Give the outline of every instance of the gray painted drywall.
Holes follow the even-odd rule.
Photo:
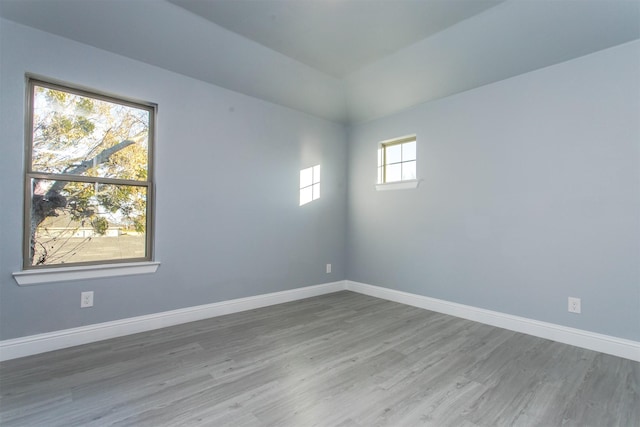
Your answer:
[[[452,19],[451,11],[461,8],[471,12],[466,2],[386,2],[381,6],[372,6],[370,2],[304,2],[300,1],[268,2],[258,7],[255,2],[227,2],[246,6],[232,6],[253,10],[250,15],[239,13],[244,28],[264,25],[272,30],[282,49],[294,38],[299,51],[321,50],[331,54],[338,50],[354,59],[361,47],[374,43],[379,54],[386,49],[386,56],[376,60],[372,57],[344,79],[338,79],[264,46],[274,45],[253,33],[253,41],[223,28],[174,4],[165,1],[61,0],[0,1],[0,15],[4,18],[239,92],[335,121],[360,122],[392,114],[414,105],[454,94],[640,38],[640,2],[631,0],[548,1],[510,0],[444,29],[441,24]],[[381,38],[390,39],[408,30],[395,28],[399,16],[413,10],[413,17],[399,20],[420,22],[426,28],[442,30],[399,50],[368,36],[362,27],[381,7],[388,8],[387,15],[396,15],[385,26],[369,25]],[[310,14],[326,35],[314,38],[307,22]],[[211,13],[218,13],[218,7],[209,10],[210,2],[195,0]],[[424,6],[417,3],[430,4],[431,16],[423,19]],[[343,68],[336,63],[325,64],[324,69]],[[284,22],[290,19],[297,23],[289,28]],[[447,3],[442,9],[429,3]],[[335,13],[337,18],[331,19],[325,13]],[[360,39],[363,43],[352,43],[348,40]],[[313,42],[298,44],[311,38]],[[440,22],[433,28],[433,20]]]
[[[343,126],[104,51],[0,19],[0,130],[0,193],[1,197],[0,222],[0,339],[7,339],[175,309],[345,279],[346,181],[346,132]],[[18,287],[10,273],[21,270],[23,171],[25,71],[158,104],[156,159],[156,223],[155,258],[162,263],[156,274]],[[302,207],[298,207],[299,169],[320,163],[322,167],[322,198]],[[79,309],[80,291],[95,291],[95,307]],[[333,263],[333,273],[325,274],[325,263]]]
[[[353,126],[349,134],[348,261],[347,279],[633,340],[640,340],[640,41],[636,41],[426,104],[381,119]],[[418,175],[422,180],[418,189],[375,192],[377,142],[415,132],[418,142]],[[568,296],[582,298],[582,315],[567,313]]]
[[[640,38],[640,3],[632,1],[508,1],[391,54],[350,74],[345,79],[347,107],[350,122],[362,122],[396,113],[408,107],[447,96],[548,66]]]
[[[0,13],[2,17],[96,47],[239,92],[335,121],[343,120],[346,114],[344,98],[343,82],[290,58],[211,23],[173,4],[163,1],[91,1],[46,0],[42,1],[0,1]]]
[[[0,19],[0,306],[0,340],[337,280],[345,278],[630,339],[640,339],[640,131],[639,42],[634,42],[414,108],[402,113],[352,127],[350,132],[348,205],[346,201],[347,174],[346,137],[342,126]],[[24,76],[26,71],[158,103],[156,259],[163,263],[157,274],[18,287],[10,274],[21,266]],[[421,186],[415,190],[374,192],[376,147],[379,140],[412,133],[418,133]],[[297,206],[298,169],[318,163],[323,165],[322,198],[302,208]],[[79,293],[85,290],[95,290],[96,306],[91,309],[79,309]],[[582,297],[583,315],[566,313],[566,296]],[[236,177],[233,159],[249,172]],[[324,263],[333,262],[333,274],[324,274]],[[197,227],[205,216],[210,225]]]

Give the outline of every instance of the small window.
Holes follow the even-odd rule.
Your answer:
[[[304,169],[300,171],[300,206],[301,206],[319,198],[320,196],[320,164],[312,167]]]
[[[150,261],[152,242],[152,170],[151,166],[155,107],[30,78],[28,84],[27,150],[25,184],[24,269],[122,262]]]
[[[378,150],[378,184],[392,183],[405,181],[416,180],[416,135],[405,137],[382,142]]]

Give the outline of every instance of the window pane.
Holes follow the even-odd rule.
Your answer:
[[[416,160],[416,143],[414,140],[413,142],[409,142],[402,144],[402,161],[405,161]]]
[[[127,106],[104,100],[40,86],[34,86],[33,102],[32,157],[32,168],[34,172],[60,173],[145,181],[148,174],[148,141],[151,116],[149,110]]]
[[[310,202],[312,199],[313,195],[311,186],[308,187],[300,189],[300,206]]]
[[[307,168],[300,171],[300,188],[307,187],[311,185],[312,185],[313,181],[312,180],[313,176],[312,175],[312,168]]]
[[[386,164],[396,163],[401,162],[402,158],[401,157],[402,152],[401,145],[397,144],[398,145],[394,145],[386,147]]]
[[[31,208],[32,225],[30,242],[32,249],[31,265],[57,265],[71,263],[145,258],[146,251],[147,188],[143,186],[101,184],[33,179],[32,183]]]
[[[319,183],[320,181],[320,165],[317,165],[313,167],[313,183]]]
[[[416,161],[412,161],[408,162],[402,163],[402,180],[411,180],[416,179]]]
[[[313,196],[313,200],[315,200],[319,198],[320,196],[320,183],[319,183],[312,185]]]
[[[401,164],[397,164],[393,165],[388,165],[386,168],[386,182],[391,182],[400,181],[401,179]]]

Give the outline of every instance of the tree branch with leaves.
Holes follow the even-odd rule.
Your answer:
[[[33,124],[31,168],[33,173],[31,193],[29,259],[30,265],[42,265],[51,263],[51,251],[60,249],[63,239],[70,240],[74,235],[73,230],[90,224],[96,235],[104,235],[112,224],[104,215],[116,218],[131,218],[137,229],[144,229],[138,225],[146,223],[146,187],[137,183],[147,180],[149,111],[92,97],[47,87],[34,86],[32,119]],[[58,238],[43,238],[47,233],[47,220],[61,216],[70,217]],[[102,179],[116,179],[132,184],[109,184]],[[69,260],[78,250],[65,252]]]

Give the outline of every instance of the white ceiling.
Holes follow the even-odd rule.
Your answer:
[[[135,59],[245,94],[339,122],[359,122],[393,113],[415,105],[511,77],[640,38],[640,0],[420,0],[33,0],[0,0],[0,17]]]
[[[305,0],[301,1],[271,0],[167,0],[214,23],[328,74],[340,78],[360,68],[500,3],[505,0],[365,0]]]

